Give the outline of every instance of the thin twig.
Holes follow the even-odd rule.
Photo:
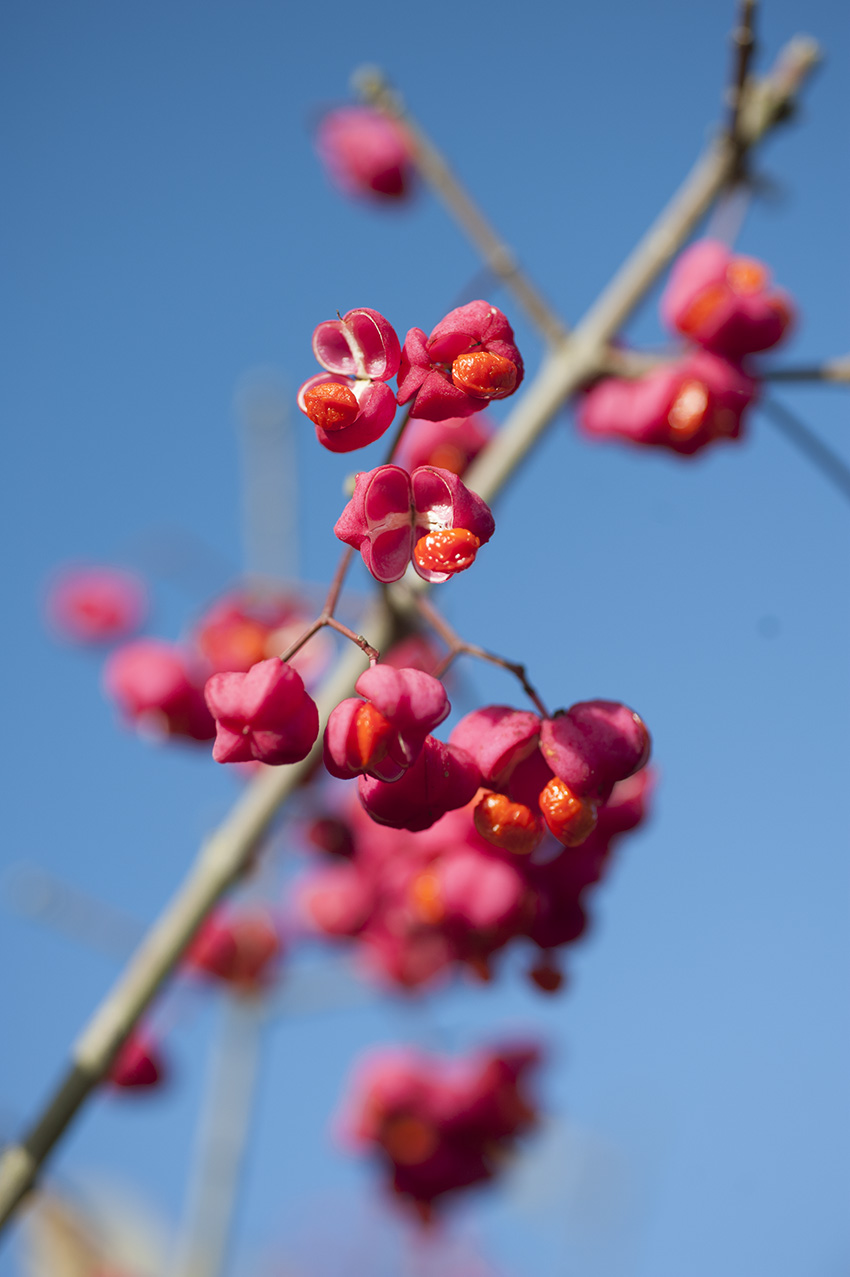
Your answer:
[[[331,627],[357,645],[367,656],[373,665],[379,658],[379,651],[370,645],[366,639],[335,619],[334,615],[346,574],[350,565],[354,552],[351,547],[347,547],[340,559],[321,612],[318,616],[279,658],[285,664],[324,627]]]
[[[767,369],[760,373],[761,378],[768,381],[783,382],[818,381],[837,383],[850,383],[850,356],[843,357],[815,365],[784,368]]]
[[[399,94],[391,88],[381,70],[375,67],[362,67],[353,75],[353,85],[363,99],[403,125],[411,144],[414,162],[424,178],[434,189],[452,215],[465,231],[491,271],[505,283],[550,345],[560,344],[568,334],[565,325],[524,273],[508,245],[500,238],[451,169],[440,151],[410,114]]]
[[[543,718],[551,717],[539,694],[530,681],[524,664],[510,661],[476,644],[472,644],[462,639],[445,618],[424,595],[414,599],[417,609],[423,617],[434,629],[449,647],[449,652],[435,670],[434,676],[440,678],[458,656],[467,655],[492,664],[513,674],[521,684],[523,689]]]
[[[380,659],[380,652],[369,644],[365,637],[356,633],[333,617],[328,617],[324,624],[334,629],[359,647],[368,658],[371,664],[375,664]]]
[[[128,966],[77,1039],[62,1079],[19,1144],[9,1146],[0,1159],[0,1228],[7,1222],[35,1181],[44,1163],[109,1069],[122,1044],[184,952],[201,923],[229,887],[241,876],[281,805],[311,771],[321,755],[320,739],[305,761],[288,767],[264,768],[244,791],[226,819],[203,845],[186,878],[157,919]],[[610,342],[727,183],[735,159],[727,142],[714,141],[674,198],[585,317],[567,345],[551,352],[518,401],[505,425],[477,458],[466,479],[486,501],[493,501],[568,397],[602,369]],[[790,112],[798,90],[819,57],[814,42],[797,39],[788,46],[775,72],[746,96],[740,129],[747,145],[752,145]],[[316,695],[321,724],[350,690],[362,670],[362,653],[347,649]],[[412,604],[403,590],[391,594],[392,607],[380,599],[363,624],[378,649],[388,643],[396,624],[394,613],[409,614]],[[420,581],[408,592],[425,593],[427,584]]]
[[[846,498],[850,498],[850,466],[801,421],[798,416],[776,400],[768,398],[762,400],[759,405],[768,420],[786,436],[825,476]]]
[[[404,412],[397,426],[386,454],[386,460],[381,464],[391,464],[400,446],[404,432],[410,419],[411,409],[409,406]]]
[[[734,48],[734,65],[728,96],[729,115],[726,135],[734,149],[736,162],[732,180],[737,182],[743,175],[743,161],[746,144],[741,135],[741,118],[748,74],[755,50],[754,24],[756,7],[756,0],[740,0],[739,19],[731,37]]]

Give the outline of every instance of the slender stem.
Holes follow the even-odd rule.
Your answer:
[[[460,637],[442,614],[424,597],[416,597],[415,604],[420,613],[446,643],[450,650],[435,672],[435,677],[440,677],[449,667],[457,656],[466,655],[488,662],[513,674],[520,682],[526,694],[544,718],[551,717],[538,693],[528,678],[526,668],[523,664],[510,661],[478,645],[469,643]]]
[[[348,546],[343,552],[338,563],[336,570],[328,591],[321,615],[329,618],[333,616],[337,605],[344,581],[354,554],[353,548]]]
[[[449,166],[441,152],[410,114],[398,93],[392,90],[379,68],[365,67],[355,72],[352,83],[363,99],[381,111],[402,123],[410,141],[416,166],[466,233],[492,272],[502,280],[550,345],[560,344],[567,335],[567,329],[560,318],[524,273],[507,244],[502,241]]]
[[[741,116],[748,74],[755,50],[754,24],[756,7],[756,0],[739,0],[739,20],[732,34],[732,41],[734,48],[734,63],[731,83],[728,93],[729,116],[727,128],[727,135],[736,152],[737,166],[732,180],[738,180],[742,175],[745,144],[740,132]]]
[[[780,430],[825,476],[845,497],[850,498],[850,467],[794,414],[784,405],[769,398],[761,401],[760,408],[774,426]]]
[[[403,435],[409,421],[412,408],[408,407],[404,411],[395,431],[393,436],[383,464],[390,464],[395,456],[401,443]]]
[[[327,622],[321,616],[310,624],[307,628],[281,655],[279,659],[282,663],[286,663],[291,660],[293,656],[305,646],[309,641]]]
[[[64,1075],[20,1143],[9,1145],[0,1158],[0,1228],[8,1221],[35,1182],[43,1164],[108,1071],[124,1040],[176,965],[200,925],[229,886],[241,876],[282,804],[309,774],[322,753],[319,740],[305,761],[286,767],[265,767],[243,792],[228,816],[202,847],[186,877],[74,1044]],[[551,352],[517,403],[507,423],[477,458],[466,480],[486,501],[492,501],[520,464],[568,396],[603,369],[609,343],[727,183],[735,160],[728,144],[713,143],[675,197],[585,317],[569,344]],[[800,38],[787,47],[776,70],[747,94],[741,121],[742,137],[750,147],[789,113],[802,83],[818,59],[817,46]],[[413,607],[409,593],[426,593],[427,584],[420,580],[416,586],[389,592],[392,605],[380,598],[363,624],[379,650],[393,634],[397,614],[409,615]],[[322,725],[362,672],[362,653],[347,649],[316,695]]]
[[[351,630],[334,620],[334,614],[346,575],[354,553],[352,547],[347,547],[339,561],[320,614],[280,657],[282,663],[289,661],[318,631],[327,626],[332,627],[356,643],[368,654],[371,660],[378,658],[372,655],[374,651],[362,637],[354,635]]]
[[[324,623],[332,628],[357,645],[366,654],[372,665],[380,659],[380,652],[369,644],[365,637],[356,633],[333,617],[328,617]]]

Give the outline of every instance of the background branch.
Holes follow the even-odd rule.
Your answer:
[[[381,70],[375,67],[362,67],[352,77],[354,87],[365,101],[403,124],[411,143],[416,166],[466,233],[492,273],[503,281],[549,344],[558,344],[568,331],[560,318],[524,273],[510,248],[497,234],[449,166],[441,152],[410,114],[400,95],[391,88]]]

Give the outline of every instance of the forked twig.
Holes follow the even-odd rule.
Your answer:
[[[442,638],[449,648],[449,652],[434,671],[434,676],[440,678],[459,655],[467,655],[492,664],[513,674],[521,684],[525,692],[543,718],[551,717],[539,694],[528,678],[525,665],[517,662],[512,662],[476,644],[472,644],[462,639],[445,618],[423,594],[415,598],[415,605],[422,616]]]
[[[358,646],[373,664],[379,659],[380,651],[369,644],[365,637],[356,633],[335,618],[334,613],[344,581],[354,553],[353,548],[347,547],[340,559],[323,607],[319,615],[285,651],[280,657],[281,662],[286,663],[299,651],[324,627],[331,627]]]

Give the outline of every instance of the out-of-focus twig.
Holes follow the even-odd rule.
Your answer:
[[[850,498],[850,466],[801,421],[799,417],[784,405],[769,397],[760,402],[761,410],[771,423],[795,445],[824,475],[845,498]]]
[[[360,68],[353,76],[353,85],[364,100],[402,124],[410,141],[416,166],[466,233],[494,275],[501,279],[548,342],[555,345],[563,340],[567,331],[562,321],[523,271],[510,248],[502,241],[452,170],[438,148],[411,115],[399,93],[391,88],[381,70],[372,66]]]
[[[290,767],[264,768],[201,850],[183,882],[152,927],[130,963],[73,1045],[70,1061],[58,1085],[21,1142],[6,1149],[0,1160],[0,1225],[6,1222],[34,1183],[44,1162],[109,1068],[121,1046],[222,894],[243,874],[278,809],[313,768],[321,754],[321,738],[307,759]],[[602,371],[612,339],[727,183],[736,157],[727,139],[718,139],[707,149],[679,191],[577,327],[569,341],[551,350],[519,399],[504,427],[479,455],[464,480],[487,501],[493,501],[569,396]],[[755,144],[792,109],[798,90],[818,59],[817,47],[811,40],[797,39],[787,47],[776,70],[747,93],[741,115],[741,135],[748,147]],[[383,648],[395,630],[394,608],[405,615],[411,609],[410,591],[425,591],[426,583],[420,580],[403,591],[388,590],[366,617],[363,626],[376,648]],[[350,646],[316,695],[322,725],[338,702],[349,694],[363,666],[363,653]]]
[[[144,934],[144,927],[137,919],[78,889],[35,864],[23,862],[10,867],[0,882],[2,893],[14,911],[35,921],[43,923],[73,939],[124,961],[131,955]]]
[[[776,382],[820,381],[838,383],[850,383],[850,356],[844,356],[818,365],[768,369],[760,373],[761,379]]]
[[[770,368],[756,368],[755,373],[758,380],[769,382],[820,382],[840,384],[850,382],[850,355],[816,364]],[[606,355],[605,372],[610,375],[628,378],[636,378],[656,368],[675,361],[679,356],[675,350],[667,354],[619,349],[613,346]]]
[[[251,1128],[266,1008],[265,995],[225,995],[219,1036],[214,1045],[207,1093],[205,1098],[189,1187],[186,1215],[173,1270],[174,1277],[222,1277],[227,1264],[238,1197],[240,1176]]]

